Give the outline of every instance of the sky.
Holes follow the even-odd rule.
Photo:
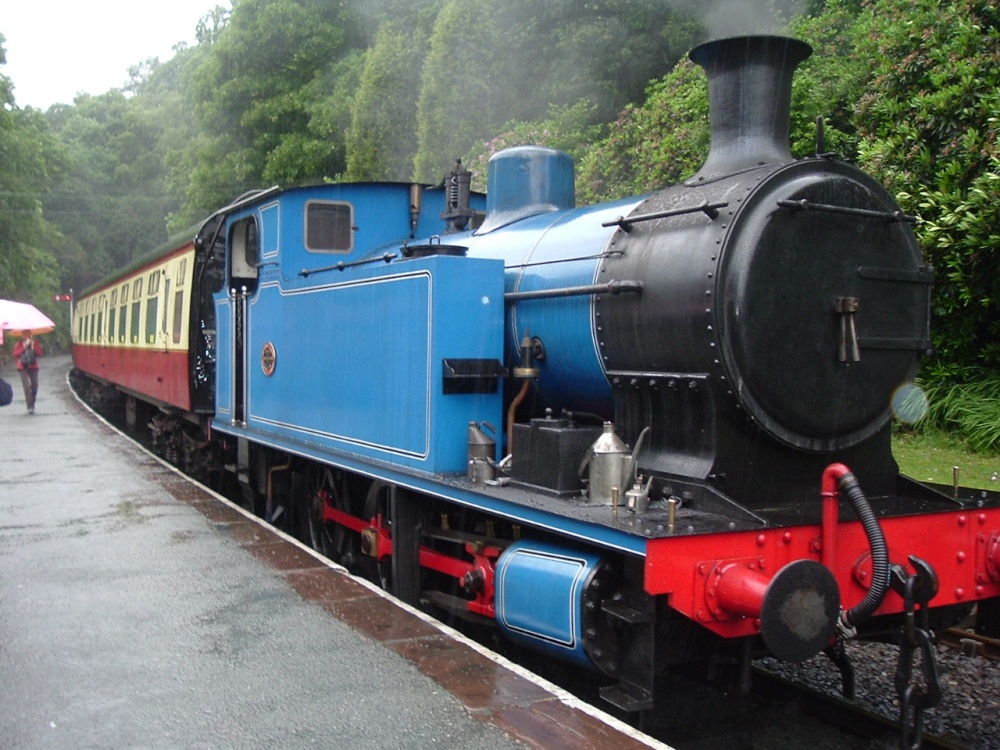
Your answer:
[[[0,34],[4,36],[7,64],[0,66],[0,73],[13,81],[15,106],[45,109],[56,103],[71,103],[78,92],[99,95],[113,88],[120,88],[128,79],[128,68],[148,58],[157,57],[162,62],[172,58],[174,45],[183,41],[193,46],[197,23],[216,6],[231,7],[226,0],[14,0],[1,0],[0,5]]]

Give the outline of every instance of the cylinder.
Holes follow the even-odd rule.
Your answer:
[[[602,563],[598,556],[542,543],[523,541],[508,547],[497,561],[495,581],[496,597],[496,618],[501,628],[511,639],[529,647],[584,666],[594,666],[586,651],[582,629],[582,604],[584,596]]]

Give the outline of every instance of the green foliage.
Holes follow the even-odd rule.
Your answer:
[[[799,65],[793,82],[790,137],[792,154],[801,157],[812,155],[816,149],[816,119],[821,116],[824,122],[825,150],[849,161],[856,159],[858,135],[854,120],[854,105],[866,88],[872,71],[869,63],[854,53],[855,42],[862,29],[859,0],[828,0],[817,13],[799,18],[792,25],[791,34],[808,42],[813,48],[813,54]]]
[[[577,192],[580,201],[608,200],[647,192],[653,189],[675,183],[694,172],[707,156],[709,142],[707,89],[703,72],[692,62],[685,60],[663,79],[650,87],[645,106],[629,106],[611,126],[607,138],[592,149],[580,162],[577,181]]]
[[[997,117],[1000,110],[1000,10],[992,0],[958,0],[944,5],[933,0],[880,0],[871,4],[857,54],[862,59],[876,60],[871,84],[857,106],[861,164],[893,189],[903,209],[923,219],[915,228],[927,259],[937,268],[932,333],[936,354],[924,371],[934,382],[964,379],[964,371],[974,364],[1000,370],[1000,306],[1000,239],[997,228],[1000,218],[1000,153],[997,142]]]
[[[467,157],[474,144],[492,137],[510,122],[529,123],[551,119],[551,107],[567,107],[585,98],[594,103],[592,124],[607,122],[623,105],[641,98],[649,79],[668,71],[689,44],[695,26],[660,0],[597,0],[583,4],[574,0],[505,0],[498,2],[448,0],[438,14],[428,56],[424,62],[418,110],[418,149],[415,159],[415,177],[422,181],[438,180],[457,157]]]
[[[972,450],[983,453],[1000,453],[1000,373],[990,370],[979,369],[967,374],[968,379],[966,383],[954,384],[941,381],[930,383],[925,390],[929,408],[923,429],[941,429],[958,436],[966,442]]]
[[[59,180],[66,168],[66,152],[48,126],[42,113],[31,108],[21,109],[15,106],[10,78],[0,75],[0,297],[32,302],[49,299],[59,288],[58,265],[48,249],[59,236],[43,215],[42,202],[50,188]],[[0,64],[5,63],[4,38],[0,34]]]
[[[59,187],[44,202],[45,214],[61,232],[64,238],[53,246],[62,267],[66,288],[82,289],[113,268],[120,267],[167,238],[165,215],[173,206],[165,196],[166,186],[160,142],[164,125],[155,113],[142,108],[143,99],[126,97],[120,92],[112,91],[100,96],[79,95],[73,105],[54,107],[48,114],[50,125],[67,149],[70,167]]]
[[[351,125],[346,137],[347,157],[346,178],[350,180],[407,180],[411,176],[413,155],[416,150],[416,112],[421,70],[413,64],[427,40],[412,31],[387,24],[380,29],[374,44],[368,51],[351,110]]]
[[[506,0],[495,4],[497,36],[489,43],[500,52],[494,54],[498,85],[506,89],[505,120],[527,121],[545,118],[550,106],[566,106],[585,98],[593,102],[595,122],[610,122],[625,105],[641,100],[649,81],[667,72],[686,51],[699,27],[689,15],[677,13],[672,4],[657,0],[549,0]]]
[[[492,0],[449,0],[438,14],[424,66],[417,108],[417,151],[414,158],[413,176],[417,182],[438,183],[456,158],[462,156],[476,139],[494,127],[502,110],[495,94],[503,92],[497,85],[496,55],[499,51],[490,42],[498,33],[492,8]]]
[[[192,203],[215,207],[244,191],[270,181],[292,182],[338,172],[343,169],[342,133],[340,143],[320,126],[310,127],[318,88],[311,85],[331,63],[345,53],[352,28],[342,3],[330,3],[323,0],[237,0],[227,23],[215,36],[207,55],[191,75],[198,119],[204,139],[198,144],[198,163],[209,165],[192,172]]]
[[[578,160],[584,157],[591,144],[600,136],[601,126],[593,124],[596,107],[595,102],[586,99],[566,107],[553,106],[548,119],[536,122],[523,122],[513,121],[506,124],[499,135],[474,147],[466,161],[466,165],[473,175],[472,186],[474,190],[485,191],[489,159],[496,153],[507,148],[528,145],[544,146],[565,151]]]
[[[997,276],[1000,270],[1000,159],[992,154],[985,170],[963,183],[959,191],[921,187],[917,191],[917,211],[924,219],[917,229],[927,257],[936,265],[933,338],[937,355],[924,367],[928,376],[935,381],[967,380],[967,366],[978,363],[991,367],[1000,367],[1000,289]]]
[[[681,181],[696,171],[704,161],[709,148],[708,97],[706,78],[699,67],[685,59],[663,78],[650,85],[644,105],[626,107],[609,131],[608,137],[593,148],[580,163],[577,192],[583,200],[606,200],[642,193]],[[815,54],[799,66],[793,85],[791,140],[793,153],[801,156],[815,153],[817,115],[825,118],[826,149],[849,157],[854,153],[856,137],[851,115],[854,101],[869,70],[852,52],[858,11],[854,4],[845,0],[830,0],[820,14],[797,19],[790,33],[812,44]]]

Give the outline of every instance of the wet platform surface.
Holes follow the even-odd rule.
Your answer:
[[[0,748],[399,748],[624,750],[665,747],[381,594],[150,456],[77,404],[64,379],[71,363],[67,357],[44,359],[36,414],[26,414],[17,373],[0,373],[15,386],[15,403],[0,411]]]

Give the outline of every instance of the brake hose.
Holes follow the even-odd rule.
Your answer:
[[[889,588],[889,562],[887,545],[881,528],[854,474],[845,466],[839,464],[828,467],[836,476],[838,488],[845,494],[850,501],[864,529],[869,543],[872,561],[872,582],[867,594],[860,603],[843,613],[841,617],[845,625],[853,629],[870,618],[882,603]]]

